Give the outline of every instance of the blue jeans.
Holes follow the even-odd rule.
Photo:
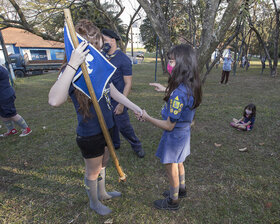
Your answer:
[[[118,115],[114,115],[115,123],[116,124],[114,129],[113,138],[113,143],[116,149],[120,147],[120,140],[119,131],[123,136],[131,145],[132,149],[136,152],[140,151],[142,148],[141,142],[140,141],[136,135],[132,126],[130,122],[129,116],[127,110],[127,108],[124,108],[124,110],[122,114]]]

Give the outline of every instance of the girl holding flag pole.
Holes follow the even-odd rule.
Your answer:
[[[89,21],[84,19],[77,23],[75,27],[76,32],[82,36],[86,41],[81,42],[77,48],[73,50],[69,62],[66,61],[62,66],[59,78],[52,87],[49,93],[49,104],[56,107],[62,105],[67,99],[69,94],[71,98],[77,113],[78,125],[76,130],[77,134],[76,140],[85,162],[85,183],[86,189],[90,202],[90,208],[100,215],[106,215],[112,212],[111,210],[100,202],[104,200],[120,196],[121,192],[106,192],[105,187],[105,168],[109,159],[109,155],[104,136],[103,136],[97,116],[90,99],[83,93],[74,87],[72,81],[80,65],[85,61],[86,57],[89,52],[88,48],[88,42],[92,44],[96,49],[100,51],[103,45],[103,40],[102,35],[98,28]],[[110,101],[110,97],[129,108],[137,114],[141,114],[142,110],[136,105],[129,100],[116,89],[112,83],[107,83],[102,97],[99,102],[107,127],[111,135],[114,126],[113,113]],[[98,178],[99,174],[101,178]]]

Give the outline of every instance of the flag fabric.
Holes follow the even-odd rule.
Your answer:
[[[94,46],[89,43],[88,47],[86,49],[90,50],[86,57],[85,61],[88,72],[95,94],[98,101],[102,98],[104,90],[107,84],[111,77],[115,73],[116,67],[109,62]],[[81,67],[79,67],[72,81],[73,86],[82,92],[87,96],[91,98],[82,72]],[[67,24],[65,22],[64,31],[64,36],[65,50],[68,63],[69,61],[74,47]],[[86,40],[77,33],[78,40],[80,44],[83,40]]]

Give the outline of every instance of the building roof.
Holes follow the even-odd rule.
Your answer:
[[[5,44],[15,44],[16,47],[21,47],[28,48],[26,47],[33,48],[64,48],[64,43],[59,42],[55,41],[45,40],[41,37],[22,29],[15,28],[9,27],[10,28],[3,29],[2,32]]]

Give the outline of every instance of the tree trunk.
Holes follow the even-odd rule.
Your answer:
[[[219,51],[219,53],[216,57],[215,59],[211,64],[204,75],[202,81],[202,83],[205,83],[207,77],[210,72],[215,65],[220,59],[220,58],[222,55],[223,51],[232,41],[236,36],[236,39],[240,29],[240,27],[241,26],[237,25],[235,33],[230,37],[227,40],[223,45]]]
[[[239,11],[241,5],[243,1],[241,0],[232,0],[227,2],[229,2],[225,11],[220,21],[216,30],[214,30],[215,26],[215,21],[219,4],[219,2],[215,0],[206,0],[206,10],[204,14],[203,24],[202,31],[200,46],[198,49],[198,56],[199,72],[201,72],[203,68],[206,63],[211,57],[211,55],[220,43],[222,42],[225,35]],[[171,46],[172,45],[170,35],[165,17],[160,5],[159,0],[147,1],[149,0],[137,0],[142,7],[145,11],[152,24],[153,28],[158,36],[164,53],[164,60],[166,66],[168,60],[167,53]],[[195,35],[193,40],[195,42]]]
[[[273,0],[273,2],[275,9],[275,15],[276,25],[274,39],[273,43],[274,45],[274,56],[273,65],[271,73],[271,77],[272,75],[273,77],[277,75],[277,70],[278,60],[279,54],[278,56],[279,39],[279,31],[280,21],[279,19],[280,9],[277,9],[277,5],[275,1],[276,0]]]
[[[250,45],[251,40],[251,36],[252,32],[250,31],[252,31],[250,28],[248,42],[246,45],[246,49],[245,47],[246,51],[245,49],[246,64],[246,71],[247,71],[250,65],[249,62],[250,64],[248,57]]]
[[[163,13],[159,0],[155,0],[151,1],[151,3],[147,0],[137,0],[142,7],[146,13],[149,19],[154,30],[158,36],[161,43],[161,47],[163,51],[164,64],[167,65],[168,60],[167,53],[172,45],[171,40],[170,34],[168,28],[164,13]],[[166,72],[166,66],[164,66],[164,70],[162,71]]]
[[[268,61],[269,61],[269,65],[271,73],[272,76],[272,69],[273,69],[272,65],[272,61],[268,50],[265,43],[262,38],[260,34],[256,28],[255,28],[251,22],[251,20],[249,23],[251,28],[255,33],[259,42],[262,46],[264,50],[264,52]]]
[[[164,59],[162,51],[161,44],[159,44],[159,49],[158,49],[160,56],[162,69],[163,73],[166,73],[167,72],[167,68],[166,68]]]
[[[206,9],[210,13],[205,13],[204,22],[202,32],[201,40],[201,44],[198,51],[199,59],[198,58],[199,64],[199,72],[202,72],[204,66],[211,56],[211,55],[215,50],[219,44],[219,43],[223,42],[223,39],[225,35],[232,23],[239,11],[239,9],[243,1],[241,0],[233,0],[229,1],[228,5],[218,26],[218,27],[215,33],[214,28],[215,16],[217,11],[218,5],[218,1],[212,0],[208,0],[206,4]]]
[[[237,59],[238,45],[238,35],[236,35],[236,38],[234,46],[234,53],[235,51],[234,57],[233,72],[233,76],[237,75],[236,74],[237,64]]]

